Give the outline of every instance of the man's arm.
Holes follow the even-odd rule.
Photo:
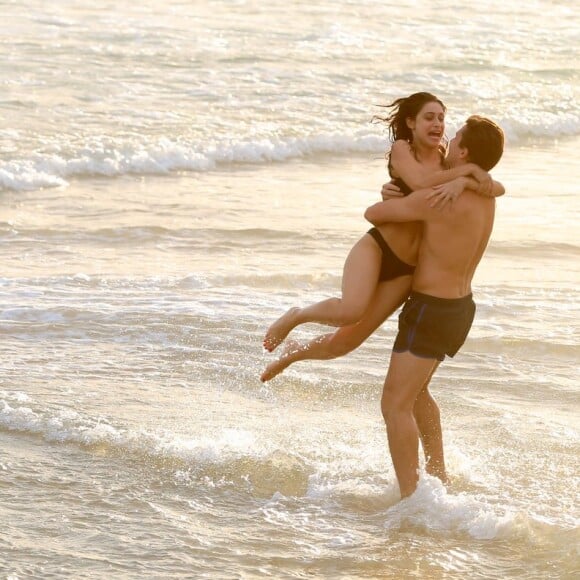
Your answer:
[[[365,219],[376,226],[391,222],[427,221],[433,219],[434,216],[441,213],[431,208],[428,197],[432,190],[430,189],[422,189],[402,198],[392,199],[385,201],[379,202],[367,208],[364,215]]]

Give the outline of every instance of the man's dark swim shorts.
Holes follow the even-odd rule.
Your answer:
[[[410,351],[414,355],[425,358],[433,358],[441,361],[447,356],[453,357],[465,342],[473,321],[476,307],[471,294],[458,299],[444,299],[412,291],[399,316],[399,330],[393,349],[396,352]]]

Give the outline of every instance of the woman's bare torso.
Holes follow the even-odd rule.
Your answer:
[[[403,261],[411,265],[416,265],[417,263],[419,248],[421,242],[422,232],[422,224],[419,222],[411,222],[407,223],[390,223],[377,226],[377,228],[393,252]]]
[[[377,228],[393,252],[403,261],[411,265],[416,265],[418,260],[418,256],[422,235],[422,224],[419,222],[410,222],[408,223],[390,223],[379,226]],[[393,165],[389,156],[388,170],[391,177],[406,195],[410,194],[412,189],[400,176]],[[446,168],[443,157],[439,156],[436,163],[430,162],[426,165],[430,166],[432,171],[438,171]]]

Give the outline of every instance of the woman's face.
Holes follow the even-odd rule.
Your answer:
[[[413,142],[422,144],[429,147],[438,147],[444,135],[445,127],[445,112],[443,108],[439,103],[434,101],[425,104],[421,109],[415,119],[407,119],[407,123],[413,132]]]

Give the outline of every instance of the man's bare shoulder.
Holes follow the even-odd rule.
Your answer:
[[[466,189],[447,211],[442,212],[447,220],[454,221],[469,220],[470,216],[477,216],[488,213],[493,211],[495,207],[495,198],[490,198],[479,195]]]
[[[464,208],[465,210],[469,210],[475,208],[491,207],[495,206],[495,202],[496,198],[492,197],[487,197],[476,193],[470,190],[465,190],[458,199],[456,203],[458,208]]]

